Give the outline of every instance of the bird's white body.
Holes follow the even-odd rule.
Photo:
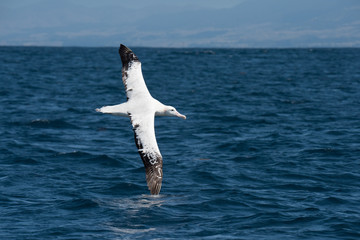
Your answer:
[[[157,116],[166,116],[165,110],[167,106],[166,106],[150,96],[151,97],[145,97],[141,99],[144,101],[129,101],[121,104],[110,106],[105,106],[96,110],[99,112],[111,114],[118,116],[127,117],[129,117],[129,113],[134,114],[154,113],[156,117]]]

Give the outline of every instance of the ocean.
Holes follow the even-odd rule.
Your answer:
[[[360,239],[360,49],[211,49],[131,48],[142,62],[144,78],[153,97],[185,114],[188,120],[158,116],[155,121],[157,139],[164,163],[164,177],[160,196],[151,196],[146,186],[145,171],[135,145],[130,119],[97,113],[94,108],[122,103],[126,98],[121,78],[121,63],[117,48],[39,47],[0,47],[0,143],[0,239],[275,239]]]

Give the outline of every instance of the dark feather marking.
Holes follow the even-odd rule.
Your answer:
[[[125,46],[121,44],[119,50],[119,52],[123,66],[124,67],[128,67],[128,64],[134,62],[140,62],[138,58],[133,52],[132,50]]]
[[[161,189],[163,173],[162,170],[163,160],[162,162],[162,157],[160,154],[153,152],[144,152],[143,150],[143,146],[140,139],[137,134],[137,129],[141,126],[138,124],[134,124],[133,127],[135,143],[138,149],[138,152],[142,160],[145,167],[146,175],[146,180],[151,194],[154,195],[158,195]]]
[[[128,77],[128,73],[127,72],[132,63],[136,62],[140,62],[138,58],[132,51],[132,50],[121,44],[119,50],[120,57],[122,62],[122,79],[126,92],[128,92],[126,81]],[[127,100],[129,99],[127,96]]]

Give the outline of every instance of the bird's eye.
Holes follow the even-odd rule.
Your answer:
[[[173,109],[171,109],[171,111],[176,111]]]

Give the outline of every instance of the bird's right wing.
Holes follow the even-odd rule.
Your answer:
[[[141,63],[136,55],[132,51],[132,50],[121,44],[119,49],[119,53],[121,58],[122,64],[122,78],[128,100],[133,97],[137,97],[139,98],[150,94],[148,90],[142,75]]]

